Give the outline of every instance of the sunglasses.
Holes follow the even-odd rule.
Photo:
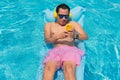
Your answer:
[[[66,20],[67,19],[69,18],[69,15],[65,15],[59,14],[58,15],[61,20],[64,16]]]

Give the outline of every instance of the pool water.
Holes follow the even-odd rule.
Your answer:
[[[33,0],[0,0],[0,80],[37,80],[38,74],[40,71],[42,76],[43,59],[44,60],[45,53],[42,53],[45,48],[47,47],[44,46],[43,29],[45,24],[43,16],[44,15],[42,11],[46,9],[48,9],[52,10],[59,4],[64,2],[70,6],[70,8],[74,8],[76,6],[81,6],[85,8],[86,8],[84,24],[84,29],[87,33],[89,37],[89,39],[85,41],[84,41],[86,49],[86,60],[85,67],[84,80],[120,80],[120,26],[120,0],[65,0]]]

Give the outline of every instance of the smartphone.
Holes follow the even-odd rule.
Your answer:
[[[73,27],[71,24],[67,24],[65,29],[67,30],[65,31],[72,31]]]

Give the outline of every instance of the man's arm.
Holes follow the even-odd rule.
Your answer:
[[[46,23],[45,27],[44,28],[44,35],[45,41],[51,43],[55,43],[57,40],[57,36],[52,36],[50,26],[51,28],[51,23]]]
[[[80,24],[75,22],[72,22],[73,25],[75,30],[78,34],[78,38],[79,40],[83,40],[88,39],[88,37],[84,30],[82,28]]]

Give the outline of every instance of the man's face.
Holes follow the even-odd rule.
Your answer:
[[[63,26],[66,25],[69,18],[69,13],[68,9],[65,9],[59,8],[58,15],[58,16],[57,20],[58,18],[57,22],[61,25]]]

